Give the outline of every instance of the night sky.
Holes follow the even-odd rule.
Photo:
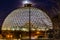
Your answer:
[[[48,15],[52,17],[52,18],[57,16],[59,14],[56,12],[60,10],[60,8],[59,10],[60,5],[59,1],[60,2],[59,0],[30,0],[34,5],[32,6],[38,8],[48,13]],[[4,20],[10,12],[17,8],[21,7],[22,5],[22,1],[25,1],[23,0],[0,0],[0,25],[1,27]]]

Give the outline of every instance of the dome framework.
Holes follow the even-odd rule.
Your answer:
[[[48,35],[46,31],[50,30],[48,29],[53,29],[52,23],[50,19],[46,13],[41,10],[38,9],[30,6],[28,5],[25,6],[25,7],[17,9],[11,12],[6,18],[3,23],[2,28],[2,35],[6,36],[5,37],[5,38],[9,38],[7,37],[7,33],[8,35],[12,35],[12,38],[11,36],[9,37],[13,39],[14,38],[27,39],[32,39],[32,38],[36,39],[37,38],[38,39],[41,35],[41,37],[46,38],[47,37],[48,39],[48,36],[46,35]],[[27,8],[27,6],[28,6],[28,7]],[[4,33],[5,33],[6,34],[4,34]],[[17,35],[18,35],[18,36],[17,37]]]
[[[30,9],[29,11],[29,7],[25,7],[23,8],[17,9],[11,12],[6,18],[2,26],[2,30],[21,30],[22,26],[26,24],[28,23],[29,25],[29,22],[35,26],[31,26],[33,25],[29,26],[32,28],[38,29],[38,28],[42,30],[46,29],[44,28],[52,29],[52,23],[50,19],[46,13],[36,8],[30,7]],[[28,29],[29,27],[28,25],[26,28]],[[24,28],[26,26],[22,27]],[[29,12],[30,11],[30,15]]]

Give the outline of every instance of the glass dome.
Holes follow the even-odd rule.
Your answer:
[[[2,30],[24,30],[28,31],[29,29],[29,10],[30,12],[30,22],[31,26],[30,24],[31,29],[35,29],[36,30],[40,29],[41,30],[45,30],[45,28],[52,29],[52,23],[50,19],[46,13],[36,8],[30,7],[30,10],[29,7],[23,7],[25,8],[20,8],[13,11],[7,16],[2,26]]]

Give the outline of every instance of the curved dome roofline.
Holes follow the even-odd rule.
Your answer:
[[[3,22],[3,25],[2,25],[2,31],[4,28],[6,29],[7,28],[7,30],[10,30],[8,26],[12,27],[12,26],[20,26],[20,25],[23,25],[21,23],[23,23],[23,22],[21,22],[23,20],[23,21],[26,21],[26,19],[28,19],[27,21],[29,21],[29,18],[28,18],[29,16],[28,15],[29,15],[29,7],[24,7],[17,9],[11,12],[9,15],[6,17],[5,21]],[[41,22],[39,21],[40,22],[40,25],[39,26],[41,25],[41,26],[44,25],[44,26],[49,26],[49,25],[52,26],[52,23],[50,19],[46,13],[41,10],[39,10],[40,9],[34,8],[34,7],[30,7],[31,8],[30,11],[31,11],[31,19],[34,24],[35,22],[33,22],[33,21],[36,21],[36,18],[37,20],[41,20],[41,17],[42,19],[45,18],[45,20],[44,23]],[[24,17],[23,16],[25,16],[27,18],[23,19]],[[50,23],[48,24],[48,23],[46,23],[47,22],[50,21]],[[34,25],[38,25],[38,23]],[[45,25],[45,23],[48,25]],[[17,25],[17,24],[20,24],[20,25]],[[46,18],[48,18],[47,20]],[[33,19],[33,18],[35,18]],[[19,22],[20,21],[20,23]],[[14,24],[12,25],[12,24]],[[41,25],[41,24],[43,24]],[[5,27],[7,27],[5,28]],[[36,17],[35,16],[36,16]],[[39,18],[40,18],[40,19]]]

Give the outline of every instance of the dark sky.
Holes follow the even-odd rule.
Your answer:
[[[29,0],[33,3],[34,3],[36,4],[32,7],[36,7],[41,9],[44,10],[44,11],[50,13],[47,15],[53,16],[51,17],[55,17],[57,14],[56,10],[57,12],[59,9],[59,3],[60,1],[58,0]],[[17,8],[21,7],[22,5],[22,1],[24,0],[0,0],[0,25],[1,27],[4,20],[10,12]]]

